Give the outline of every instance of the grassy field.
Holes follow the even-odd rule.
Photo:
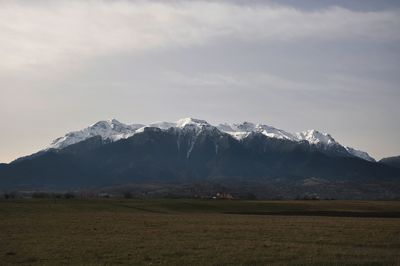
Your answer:
[[[111,265],[119,264],[142,265],[336,265],[400,265],[400,202],[300,201],[234,201],[190,200],[121,200],[113,199],[91,200],[6,200],[0,201],[0,265],[16,264],[35,265],[57,265],[62,264],[85,265]]]

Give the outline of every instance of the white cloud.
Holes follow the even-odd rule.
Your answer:
[[[128,52],[139,52],[156,49],[164,49],[194,45],[200,45],[221,38],[270,41],[287,41],[312,38],[321,39],[356,38],[364,38],[368,40],[395,40],[399,39],[400,15],[399,10],[391,11],[361,12],[352,11],[341,8],[333,8],[317,11],[304,11],[282,6],[246,6],[223,2],[180,1],[164,3],[160,2],[134,1],[48,1],[35,3],[26,1],[0,1],[0,68],[15,70],[31,66],[65,63],[76,63],[91,57]]]

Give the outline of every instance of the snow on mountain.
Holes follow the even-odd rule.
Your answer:
[[[331,145],[338,144],[330,135],[326,133],[322,133],[316,130],[307,130],[307,131],[296,133],[296,136],[298,141],[302,141],[304,140],[310,143],[311,144],[320,144]]]
[[[153,127],[158,128],[164,130],[166,130],[173,127],[176,127],[176,123],[168,122],[155,122],[157,123],[153,123],[146,126],[143,126],[143,128],[149,127]]]
[[[162,130],[167,130],[171,128],[175,128],[181,130],[181,132],[193,132],[196,134],[192,134],[189,144],[189,148],[187,151],[187,157],[188,159],[193,149],[198,137],[200,132],[204,130],[214,129],[215,127],[209,124],[207,121],[198,119],[190,118],[184,118],[174,122],[158,122],[147,125],[149,126],[144,126],[136,131],[135,133],[142,132],[147,127],[154,127],[158,128]],[[179,141],[177,144],[179,150]]]
[[[117,141],[118,140],[128,138],[139,132],[143,132],[144,128],[149,127],[155,127],[164,130],[171,128],[198,130],[209,128],[215,128],[208,123],[206,121],[192,118],[186,118],[173,122],[158,122],[147,125],[137,124],[128,125],[120,122],[116,119],[112,119],[98,122],[82,130],[68,133],[64,136],[56,139],[46,148],[60,149],[95,136],[101,136],[103,140]]]
[[[71,145],[95,136],[101,136],[103,140],[118,141],[116,140],[127,138],[133,135],[135,131],[144,126],[139,124],[127,125],[120,122],[115,119],[111,119],[104,121],[100,121],[82,130],[68,133],[65,136],[58,138],[52,142],[48,148],[61,149]]]
[[[293,134],[280,129],[275,128],[271,126],[260,124],[255,124],[248,122],[244,122],[240,124],[231,124],[233,125],[225,124],[221,124],[217,127],[222,131],[229,134],[238,139],[242,139],[246,137],[251,133],[255,132],[260,133],[268,137],[287,140],[296,141],[306,141],[312,144],[324,144],[329,145],[338,144],[330,135],[326,133],[322,133],[316,130],[309,130]]]
[[[171,128],[175,128],[181,130],[187,130],[196,132],[196,135],[203,130],[211,130],[216,128],[220,131],[226,133],[239,140],[244,139],[252,133],[259,133],[271,138],[294,141],[298,142],[302,141],[306,141],[311,144],[316,145],[324,145],[328,147],[335,145],[339,145],[346,149],[349,154],[363,159],[369,161],[375,161],[368,153],[344,146],[335,141],[331,135],[314,130],[309,130],[293,134],[267,125],[244,122],[240,124],[221,124],[215,127],[204,120],[189,118],[184,118],[174,122],[157,122],[146,125],[138,124],[127,125],[120,122],[115,119],[100,121],[82,130],[68,133],[64,136],[53,141],[47,149],[61,149],[71,145],[95,136],[101,136],[103,140],[117,141],[118,140],[128,138],[137,133],[143,132],[145,128],[152,127],[158,128],[162,130],[167,130]],[[194,142],[197,136],[194,136]]]
[[[359,150],[346,146],[344,146],[337,142],[335,140],[330,134],[324,133],[314,130],[307,130],[307,131],[296,133],[296,137],[297,136],[299,141],[304,140],[312,144],[323,144],[329,146],[335,145],[339,145],[343,147],[348,153],[354,156],[368,161],[374,162],[377,161],[373,158],[366,152]]]
[[[266,125],[259,124],[255,124],[248,122],[244,122],[240,124],[231,124],[233,125],[226,124],[220,124],[217,128],[222,131],[229,134],[237,139],[241,139],[246,138],[249,134],[253,132],[260,133],[266,136],[273,138],[290,140],[295,141],[297,140],[296,136],[283,130],[279,129]]]
[[[345,147],[345,148],[348,152],[354,156],[358,157],[365,160],[373,162],[375,162],[377,161],[366,152],[362,151],[346,146]]]
[[[206,121],[192,118],[184,118],[174,122],[164,122],[166,121],[152,123],[148,125],[144,125],[141,129],[141,130],[147,127],[153,127],[158,128],[162,130],[167,130],[171,128],[175,128],[184,129],[184,128],[189,129],[201,129],[214,127],[207,122]]]
[[[193,128],[197,128],[201,129],[204,128],[208,128],[212,127],[207,121],[198,119],[190,118],[185,118],[178,120],[176,123],[176,127],[181,128],[189,128],[187,127]]]

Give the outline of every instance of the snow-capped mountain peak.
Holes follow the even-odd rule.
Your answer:
[[[256,126],[252,123],[248,122],[244,122],[240,124],[228,124],[226,123],[218,125],[217,128],[221,131],[226,133],[239,140],[247,137],[250,133],[254,131],[255,127]]]
[[[335,140],[331,135],[327,133],[323,133],[313,129],[311,130],[307,130],[302,132],[296,133],[296,136],[299,142],[304,140],[310,143],[311,144],[320,144],[331,145],[338,144]]]
[[[186,128],[197,129],[202,129],[206,127],[212,127],[207,121],[193,118],[182,118],[175,122],[167,122],[163,121],[152,123],[140,129],[140,131],[142,131],[147,127],[153,127],[158,128],[162,130],[167,130],[171,128],[175,128],[182,129]]]
[[[112,141],[116,141],[120,139],[127,138],[133,135],[133,133],[139,128],[144,126],[139,124],[127,125],[122,123],[115,119],[106,120],[100,121],[82,130],[68,133],[65,136],[58,138],[52,142],[48,148],[60,149],[79,142],[95,136],[100,136],[104,140],[108,139]]]
[[[284,139],[294,141],[296,140],[295,136],[292,134],[283,130],[275,128],[271,126],[259,124],[256,125],[256,130],[269,137],[273,138]]]
[[[166,129],[172,128],[176,126],[176,123],[170,122],[160,121],[162,122],[155,122],[148,125],[144,125],[143,128],[139,129],[142,131],[143,129],[147,127],[151,127],[158,128],[162,130],[168,130]]]
[[[185,118],[178,120],[175,124],[177,128],[193,127],[200,128],[207,127],[211,126],[207,121],[193,118]]]
[[[232,124],[232,126],[231,126],[235,131],[244,132],[252,132],[256,130],[256,124],[250,122],[244,121],[243,123],[239,124]]]
[[[262,134],[268,137],[296,141],[296,136],[290,133],[280,129],[275,128],[271,126],[260,124],[256,124],[249,122],[244,122],[240,124],[231,124],[233,125],[225,124],[220,124],[217,128],[229,134],[237,139],[242,139],[246,137],[253,132]]]

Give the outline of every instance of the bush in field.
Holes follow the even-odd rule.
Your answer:
[[[129,199],[133,198],[133,194],[129,191],[125,191],[123,194],[123,197],[127,199]]]
[[[4,193],[3,196],[4,199],[13,199],[18,198],[18,193],[16,192],[6,192],[8,193]]]
[[[249,200],[257,200],[257,196],[254,194],[249,192],[248,194],[247,192],[246,199]]]
[[[71,193],[73,192],[60,193],[56,193],[40,192],[35,192],[32,194],[32,198],[45,198],[62,199],[70,199],[75,198],[75,194]]]
[[[75,194],[71,192],[68,192],[64,194],[64,198],[66,199],[70,199],[75,198]]]
[[[32,194],[32,198],[50,198],[51,196],[51,194],[44,192],[35,192]]]

